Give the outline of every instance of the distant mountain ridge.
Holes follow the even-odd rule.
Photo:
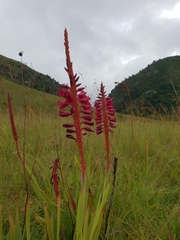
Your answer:
[[[127,78],[122,82],[120,78],[119,82],[111,92],[110,95],[113,99],[114,106],[117,112],[128,114],[133,112],[138,115],[144,115],[153,113],[155,111],[162,113],[171,113],[175,110],[180,110],[179,102],[180,98],[180,56],[174,56],[158,60],[149,65],[138,73]],[[38,72],[29,67],[25,64],[15,60],[6,57],[0,54],[0,76],[6,79],[11,80],[15,83],[22,84],[22,66],[23,68],[23,77],[24,85],[31,88],[51,94],[58,95],[58,89],[61,85],[56,80],[47,75]]]
[[[130,114],[132,112],[139,115],[147,114],[151,114],[155,111],[162,113],[171,113],[175,110],[178,110],[180,103],[179,104],[180,88],[180,56],[173,56],[169,57],[155,61],[144,69],[139,71],[139,73],[131,76],[121,82],[121,80],[111,92],[109,96],[113,98],[114,106],[117,112]]]
[[[2,55],[0,55],[0,76],[6,79],[12,80],[14,82],[20,84],[22,84],[22,65],[23,67],[23,77],[24,85],[31,88],[44,92],[56,95],[58,95],[58,89],[60,85],[56,80],[47,75],[45,75],[36,71],[29,67],[25,64],[15,60],[6,57]]]

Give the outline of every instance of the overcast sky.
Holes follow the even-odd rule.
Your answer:
[[[82,76],[81,80],[83,85],[87,86],[86,92],[90,95],[95,95],[96,84],[99,86],[102,81],[106,85],[107,94],[115,87],[114,82],[116,81],[120,82],[133,74],[137,73],[155,60],[174,55],[180,55],[180,4],[179,0],[101,0],[92,0],[88,1],[84,0],[21,0],[0,0],[0,54],[13,59],[21,61],[18,55],[20,51],[24,52],[23,59],[24,63],[43,74],[47,74],[56,80],[61,83],[68,83],[68,78],[64,69],[65,65],[64,42],[64,28],[67,28],[69,35],[71,58],[73,62],[74,69],[74,73],[79,72]]]

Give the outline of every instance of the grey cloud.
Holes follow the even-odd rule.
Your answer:
[[[148,0],[144,1],[140,0],[135,1],[131,0],[124,1],[120,0],[105,1],[99,0],[86,1],[48,0],[29,1],[19,0],[14,1],[8,0],[0,0],[0,19],[1,35],[0,42],[1,50],[0,54],[19,60],[18,52],[24,50],[24,60],[29,66],[33,64],[34,69],[49,75],[62,83],[68,81],[67,75],[64,70],[65,62],[63,32],[65,27],[68,29],[71,54],[75,72],[80,72],[83,76],[82,83],[87,86],[87,90],[91,95],[93,90],[95,80],[98,85],[102,80],[106,86],[107,92],[114,88],[114,82],[124,80],[124,78],[136,73],[154,60],[168,56],[175,52],[180,53],[179,38],[179,29],[180,19],[165,19],[159,18],[160,13],[165,9],[170,10],[180,1],[176,0]]]

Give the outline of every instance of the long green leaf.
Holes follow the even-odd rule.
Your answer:
[[[10,228],[9,232],[10,236],[10,240],[15,240],[15,235],[16,237],[15,233],[16,235],[16,227],[13,219],[10,213],[9,214],[9,220]]]
[[[94,235],[95,231],[98,227],[98,224],[101,223],[100,218],[101,218],[103,209],[107,200],[110,189],[110,185],[108,182],[107,186],[104,187],[102,195],[102,199],[99,199],[98,204],[96,209],[95,214],[93,221],[89,240],[95,240]],[[97,235],[98,235],[97,231],[96,234]]]
[[[30,203],[29,199],[28,199],[26,207],[26,236],[27,240],[30,240]]]
[[[21,229],[19,217],[18,208],[16,210],[16,219],[15,223],[16,227],[16,240],[23,240],[22,231]]]
[[[104,213],[103,210],[99,218],[98,224],[95,230],[93,237],[94,240],[97,239],[99,239],[100,234],[102,225],[103,217]]]
[[[86,215],[85,216],[83,230],[83,238],[81,239],[86,240],[87,240],[89,236],[88,228],[89,218],[89,206],[87,206]]]
[[[35,215],[35,218],[40,225],[45,229],[46,227],[46,223],[45,219],[37,215]]]
[[[54,240],[54,229],[53,218],[49,216],[49,215],[46,205],[44,208],[45,218],[47,230],[48,235],[49,239],[50,240]]]
[[[2,205],[0,203],[0,239],[2,239]]]
[[[61,212],[60,205],[60,195],[58,199],[57,197],[57,230],[56,239],[59,240],[59,239],[60,235],[59,237],[60,227],[60,210]]]
[[[87,209],[87,205],[88,193],[86,189],[86,182],[85,182],[80,191],[78,205],[77,209],[76,222],[76,227],[75,234],[76,238],[74,239],[78,240],[82,239],[83,227],[84,223],[84,219]]]
[[[76,240],[80,239],[81,237],[82,239],[82,234],[81,236],[82,232],[83,218],[83,195],[82,190],[81,188],[80,192],[78,204],[77,210],[76,221],[75,237]]]

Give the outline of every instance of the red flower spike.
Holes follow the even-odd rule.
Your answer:
[[[12,131],[14,140],[16,144],[16,150],[19,158],[22,164],[24,164],[24,161],[20,153],[19,146],[18,137],[15,124],[14,120],[14,116],[12,106],[11,97],[9,93],[7,93],[8,101],[8,105],[9,115],[11,126]]]
[[[52,170],[51,180],[50,181],[53,186],[56,197],[56,199],[59,199],[60,197],[60,192],[58,186],[59,178],[58,173],[59,163],[60,159],[58,157],[54,162],[52,169]]]
[[[104,86],[101,82],[100,92],[98,98],[98,100],[96,100],[94,105],[96,110],[96,134],[98,135],[104,132],[106,145],[107,160],[107,164],[106,173],[108,175],[110,168],[110,149],[109,132],[113,132],[111,128],[115,128],[114,122],[116,122],[116,120],[114,116],[115,112],[115,111],[112,104],[112,100],[110,97],[106,97],[106,93],[104,89]]]
[[[65,28],[64,35],[64,40],[66,59],[66,66],[65,70],[67,71],[69,78],[70,82],[70,86],[65,85],[61,85],[61,89],[59,89],[59,96],[60,98],[64,98],[66,99],[62,102],[58,102],[59,108],[59,115],[63,117],[70,116],[72,116],[73,120],[73,123],[67,123],[63,125],[66,129],[67,135],[65,136],[76,141],[77,143],[80,154],[81,164],[81,171],[83,183],[85,181],[86,171],[83,146],[82,138],[86,133],[82,131],[90,131],[90,130],[89,126],[93,125],[92,120],[92,112],[91,108],[90,99],[84,90],[84,87],[80,87],[82,83],[78,83],[79,77],[77,74],[74,74],[72,64],[70,57],[68,37],[68,33],[66,29]],[[82,124],[87,125],[88,125],[88,127],[81,127]],[[63,110],[67,107],[69,107],[68,108],[67,112]],[[70,134],[75,134],[75,137]],[[70,110],[69,112],[69,108],[70,106]]]
[[[12,108],[11,98],[9,93],[7,93],[8,97],[8,103],[9,109],[9,113],[11,125],[13,136],[15,142],[18,142],[18,137],[14,121],[14,117],[13,113]]]

